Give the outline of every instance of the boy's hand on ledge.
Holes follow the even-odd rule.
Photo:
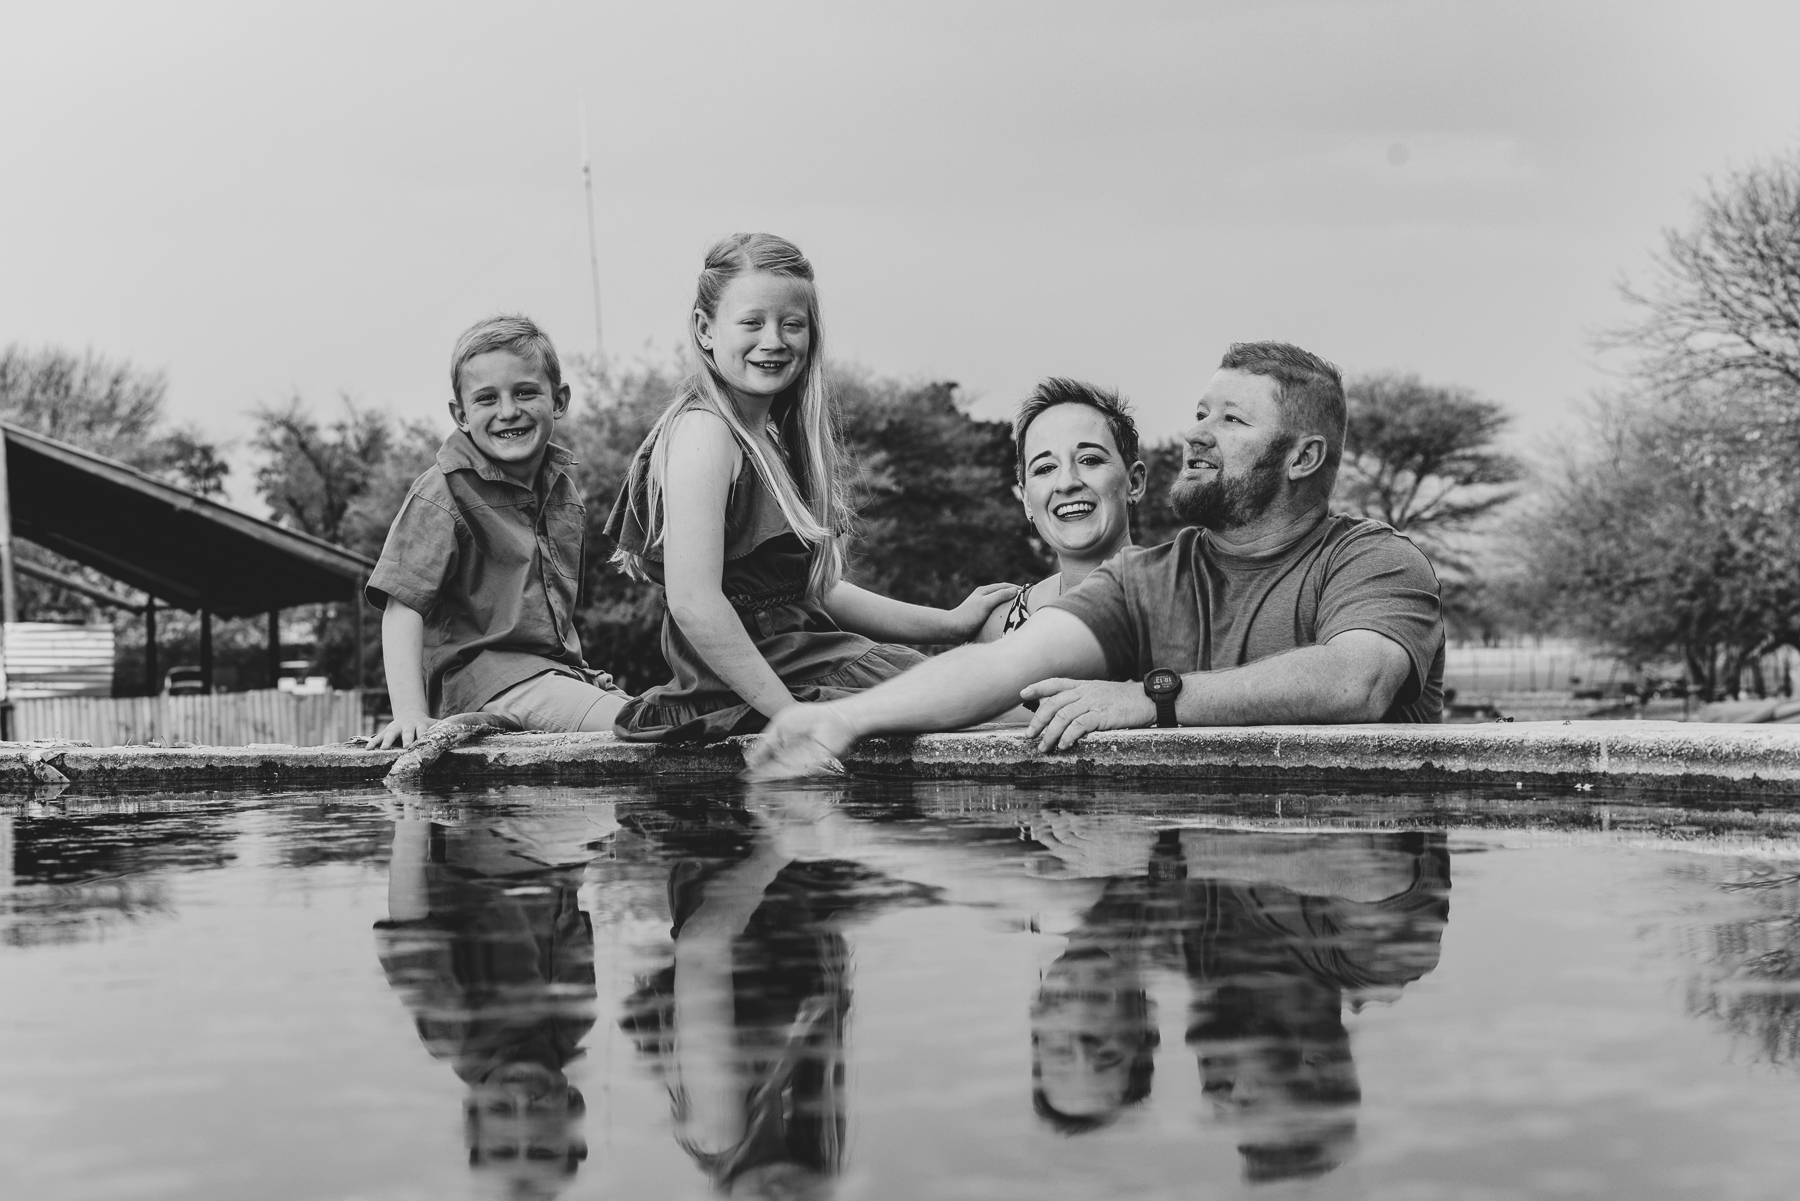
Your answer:
[[[743,779],[757,781],[845,773],[838,757],[855,743],[855,734],[850,725],[827,704],[794,704],[778,713],[749,749]]]
[[[421,711],[416,713],[399,713],[370,745],[370,749],[409,748],[423,736],[435,723],[429,714]]]
[[[1026,734],[1038,739],[1040,753],[1071,749],[1085,734],[1105,730],[1149,727],[1156,723],[1156,708],[1139,683],[1057,678],[1041,681],[1022,690],[1022,699],[1039,703]]]
[[[976,637],[985,625],[991,613],[1001,605],[1012,601],[1021,589],[1009,583],[994,583],[978,587],[956,608],[947,612],[958,641],[966,642]]]

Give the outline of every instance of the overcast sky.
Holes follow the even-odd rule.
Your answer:
[[[734,229],[769,229],[797,240],[818,268],[831,350],[883,373],[958,380],[987,415],[1003,415],[1040,375],[1067,374],[1121,387],[1152,437],[1176,431],[1227,342],[1255,338],[1291,339],[1356,371],[1399,367],[1475,388],[1516,412],[1522,434],[1542,436],[1604,378],[1590,335],[1623,317],[1616,281],[1643,272],[1663,226],[1682,223],[1708,176],[1800,144],[1800,4],[1784,3],[1443,3],[751,3],[93,4],[0,3],[0,342],[87,347],[167,372],[173,416],[241,440],[253,409],[297,391],[324,411],[340,392],[408,416],[442,414],[450,343],[474,319],[504,309],[534,314],[571,353],[594,343],[579,163],[581,97],[589,110],[608,351],[663,356],[679,337],[703,247]]]

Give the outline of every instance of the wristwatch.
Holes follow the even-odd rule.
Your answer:
[[[1143,685],[1145,695],[1153,701],[1156,707],[1158,727],[1171,728],[1178,726],[1175,708],[1175,701],[1182,691],[1184,682],[1179,674],[1169,669],[1155,669],[1144,676]]]

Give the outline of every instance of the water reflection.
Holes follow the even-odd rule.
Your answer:
[[[1145,965],[1175,957],[1189,980],[1192,1011],[1185,1039],[1216,1115],[1234,1128],[1246,1178],[1254,1182],[1324,1174],[1342,1162],[1352,1142],[1361,1093],[1342,1008],[1397,999],[1403,986],[1433,970],[1448,913],[1449,857],[1443,833],[1305,833],[1156,829],[1132,817],[1046,812],[1025,828],[1057,873],[1098,883],[1098,893],[1046,974],[1032,1009],[1035,1108],[1061,1132],[1074,1134],[1101,1127],[1150,1093],[1157,1038],[1155,1016],[1142,980]]]
[[[655,832],[672,862],[667,876],[673,960],[644,979],[628,1003],[622,1025],[654,1064],[669,1095],[677,1141],[719,1190],[735,1194],[799,1198],[824,1195],[843,1164],[846,1124],[844,1045],[852,992],[847,926],[886,907],[933,900],[935,891],[832,854],[822,833],[832,825],[834,796],[800,793],[787,796],[764,794],[750,808],[715,807],[659,820]]]
[[[1736,878],[1715,885],[1735,903],[1727,920],[1707,920],[1680,929],[1681,940],[1704,967],[1688,982],[1688,1011],[1720,1023],[1753,1061],[1787,1069],[1800,1062],[1800,873],[1793,862],[1745,860],[1737,865]]]
[[[1032,1107],[1049,1128],[1072,1137],[1105,1128],[1151,1096],[1160,1040],[1149,975],[1160,968],[1186,977],[1190,1002],[1185,1039],[1213,1117],[1231,1128],[1248,1181],[1325,1174],[1344,1160],[1355,1134],[1360,1089],[1343,1010],[1387,1000],[1434,968],[1448,911],[1449,859],[1442,833],[1300,833],[1164,828],[1137,816],[1034,811],[1014,841],[985,838],[919,844],[876,823],[848,821],[828,794],[761,795],[744,803],[663,807],[624,819],[640,855],[665,863],[672,946],[663,966],[641,978],[620,1022],[660,1079],[669,1099],[676,1141],[721,1193],[757,1196],[824,1196],[843,1167],[848,1118],[844,1068],[853,991],[852,944],[859,921],[898,905],[945,901],[994,908],[1059,908],[1075,915],[1029,1002]]]
[[[1443,834],[1406,833],[1335,836],[1245,835],[1226,840],[1193,833],[1184,838],[1185,858],[1203,879],[1187,883],[1182,952],[1194,991],[1187,1043],[1197,1058],[1205,1092],[1220,1114],[1237,1127],[1245,1176],[1254,1181],[1323,1174],[1342,1162],[1352,1140],[1361,1092],[1342,1008],[1397,999],[1402,987],[1434,969],[1448,912],[1449,858]]]
[[[605,813],[575,811],[457,826],[407,813],[394,822],[387,918],[375,925],[378,953],[389,982],[414,1015],[418,1035],[432,1056],[447,1061],[468,1089],[463,1103],[465,1140],[471,1168],[508,1197],[554,1197],[567,1185],[588,1153],[581,1127],[585,1104],[565,1073],[594,1021],[595,982],[593,928],[577,902],[585,866],[594,856],[594,846],[616,826]]]

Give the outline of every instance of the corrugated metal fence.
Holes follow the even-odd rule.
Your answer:
[[[10,622],[4,626],[4,658],[9,695],[15,699],[66,696],[111,697],[114,664],[114,631],[112,626],[37,622]]]
[[[66,697],[14,701],[10,731],[14,740],[51,739],[85,740],[98,748],[160,740],[219,746],[240,746],[256,743],[282,743],[304,746],[341,742],[363,733],[362,694],[354,689],[302,696],[273,689],[208,695],[112,698]]]

